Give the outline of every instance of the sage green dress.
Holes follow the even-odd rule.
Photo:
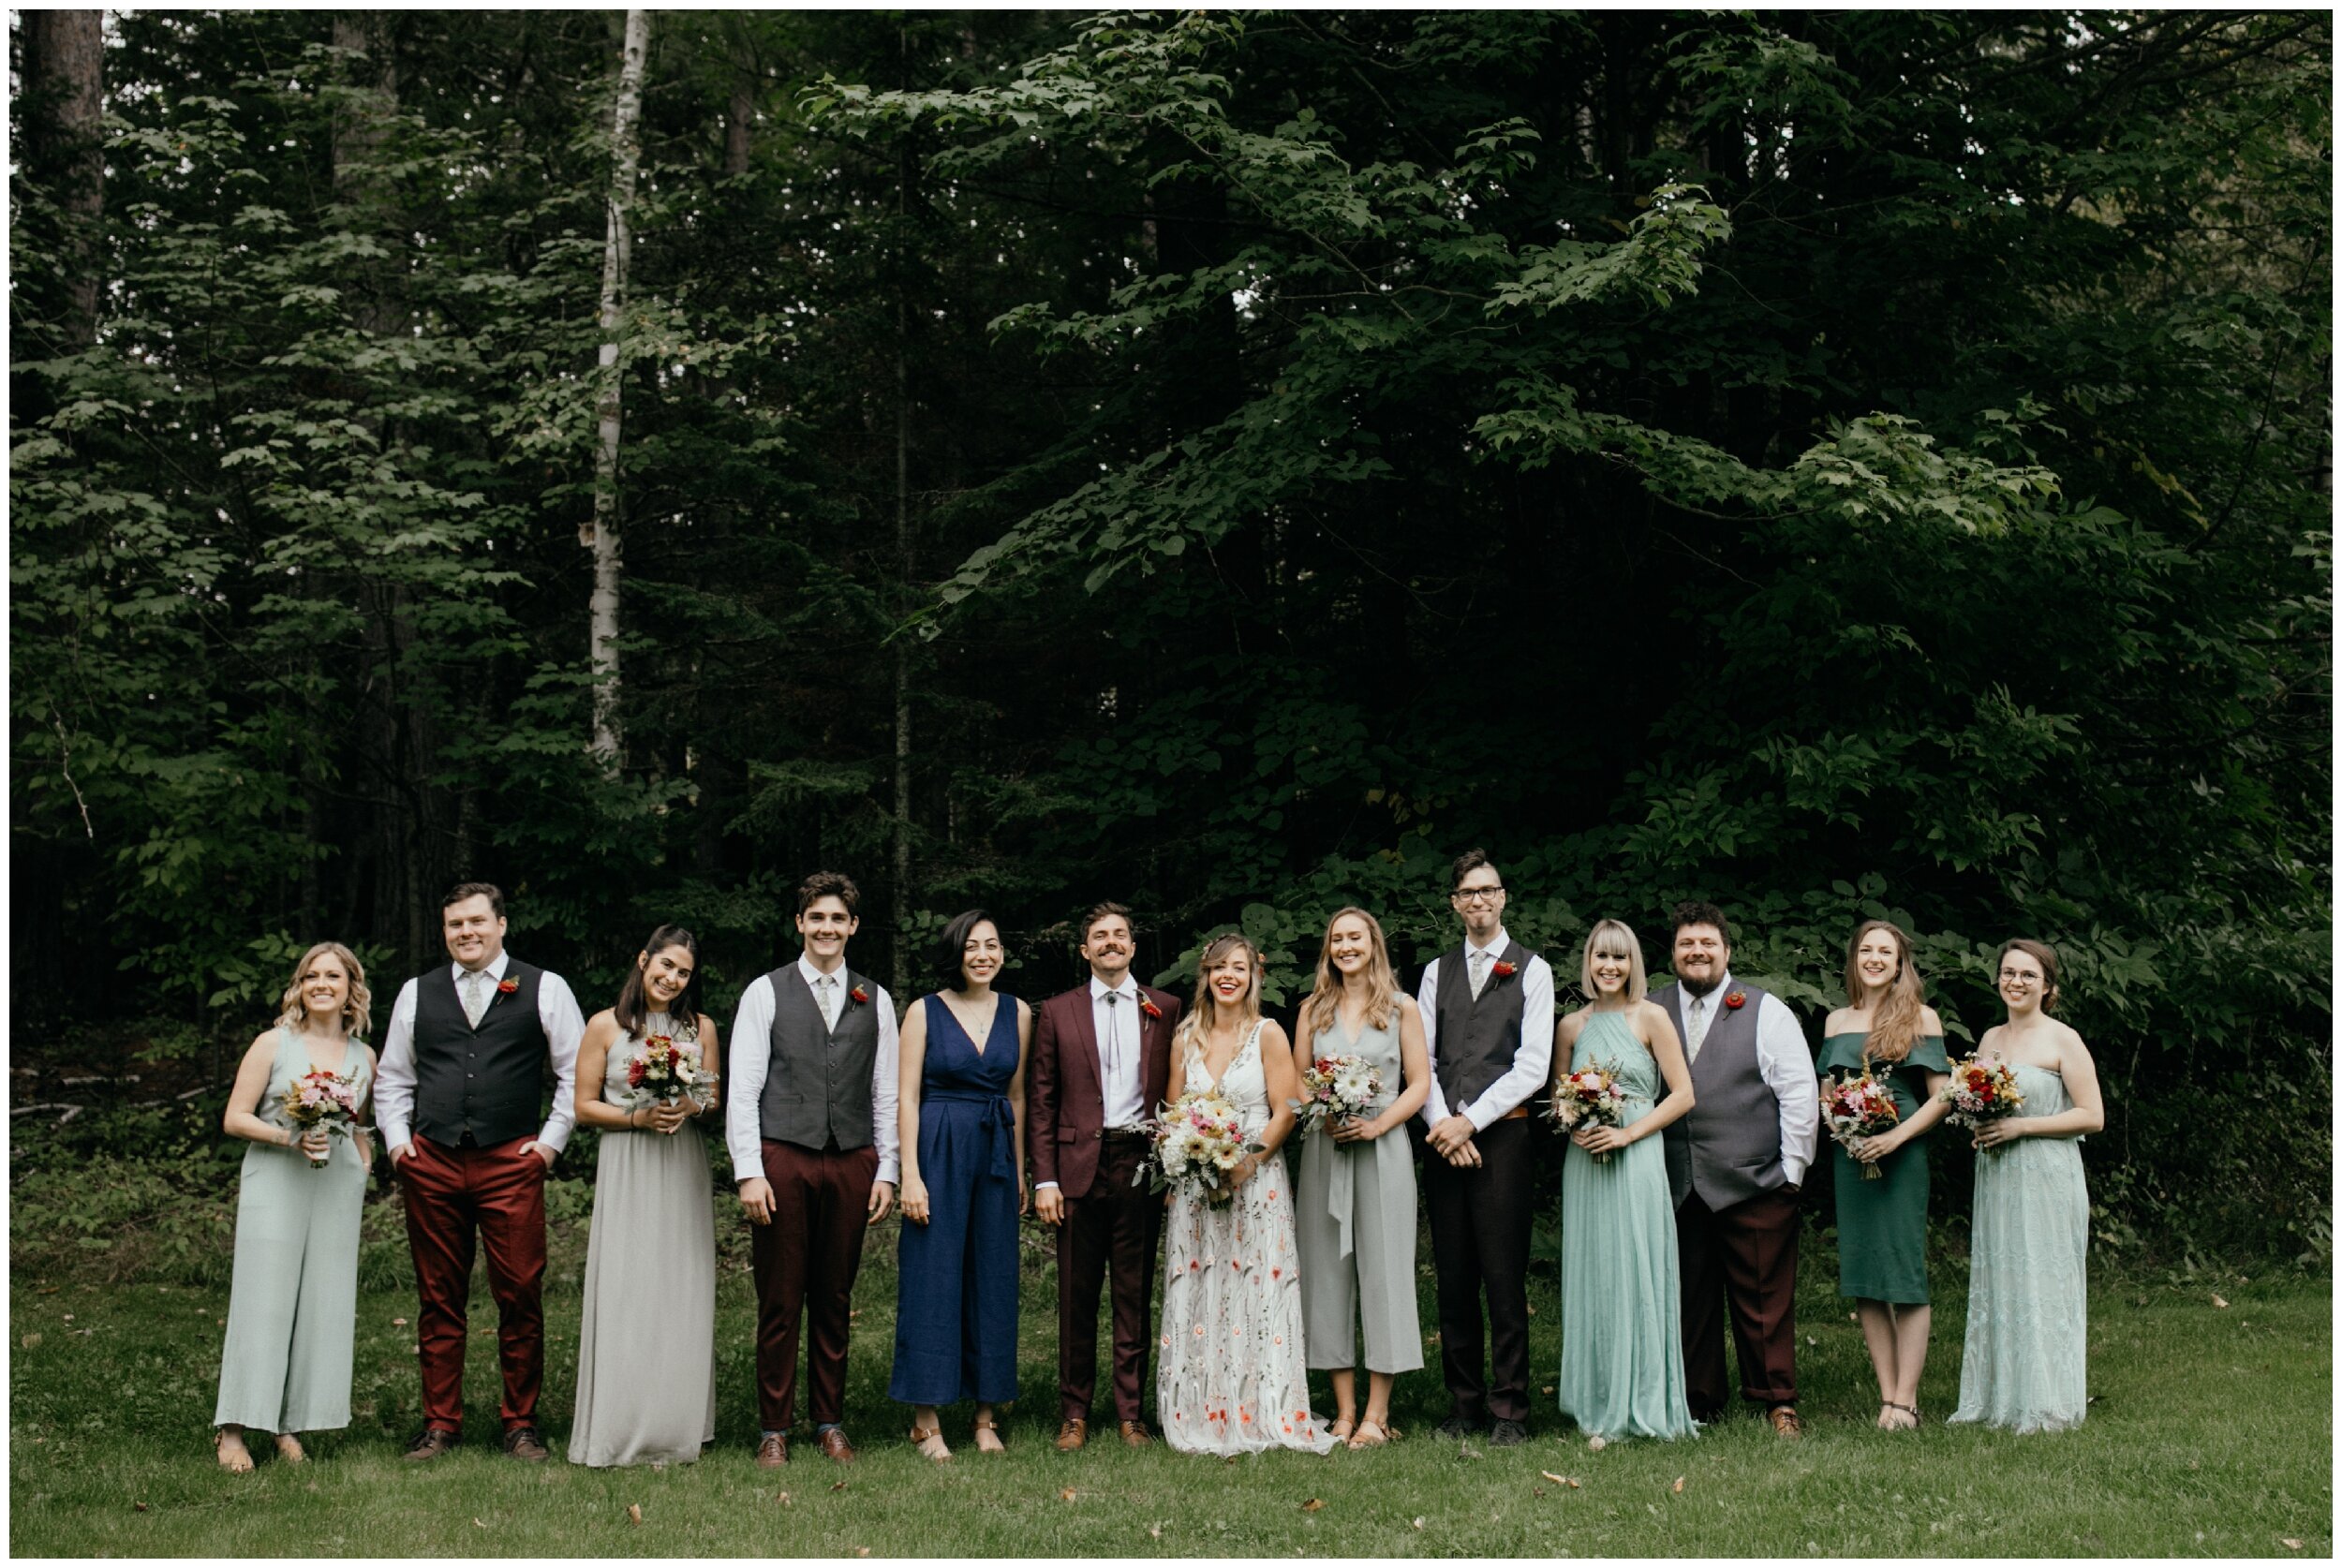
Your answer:
[[[1301,1141],[1295,1211],[1308,1365],[1312,1369],[1350,1368],[1357,1365],[1357,1339],[1362,1325],[1365,1365],[1371,1372],[1400,1373],[1424,1366],[1416,1269],[1417,1195],[1413,1152],[1403,1126],[1371,1141],[1338,1144],[1323,1126]],[[1383,1087],[1368,1113],[1378,1116],[1395,1101],[1404,1085],[1396,1015],[1384,1028],[1363,1028],[1355,1040],[1344,1034],[1340,1020],[1315,1036],[1311,1056],[1355,1054],[1378,1069]]]
[[[2022,1433],[2064,1429],[2083,1422],[2087,1401],[2086,1253],[2090,1210],[2078,1136],[2024,1138],[1979,1151],[1976,1158],[1969,1302],[1958,1405],[1950,1422],[1980,1422]],[[2057,1115],[2072,1106],[2061,1074],[2052,1069],[2011,1063],[2024,1102],[2015,1116],[2027,1118]]]
[[[1591,1435],[1674,1439],[1694,1433],[1682,1349],[1680,1265],[1674,1214],[1662,1139],[1652,1135],[1600,1159],[1571,1143],[1566,1146],[1562,1195],[1562,1352],[1558,1383],[1560,1410]],[[1665,1087],[1657,1062],[1619,1013],[1591,1013],[1577,1041],[1571,1069],[1599,1066],[1609,1072],[1626,1094],[1621,1125],[1630,1125],[1650,1112]]]
[[[298,1147],[250,1144],[241,1169],[231,1284],[215,1423],[281,1434],[339,1429],[349,1424],[361,1217],[367,1177],[350,1137],[335,1133],[326,1166],[315,1167]],[[274,1126],[294,1131],[282,1111],[294,1080],[312,1069],[304,1037],[280,1027],[271,1074],[255,1115]],[[362,1109],[372,1086],[371,1055],[354,1039],[347,1045],[342,1069]]]
[[[1859,1162],[1831,1142],[1842,1295],[1903,1305],[1929,1303],[1925,1256],[1930,1178],[1927,1143],[1924,1134],[1878,1162],[1879,1178],[1865,1179]],[[1942,1036],[1921,1036],[1901,1064],[1875,1064],[1873,1076],[1886,1086],[1905,1121],[1926,1102],[1926,1074],[1950,1072]],[[1825,1081],[1838,1073],[1859,1077],[1865,1033],[1848,1033],[1825,1038],[1817,1072]]]

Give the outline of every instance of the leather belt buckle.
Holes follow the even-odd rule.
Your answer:
[[[1530,1113],[1525,1105],[1518,1105],[1496,1119],[1504,1120],[1526,1118]]]

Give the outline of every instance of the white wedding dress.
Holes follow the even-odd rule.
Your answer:
[[[1311,1413],[1292,1196],[1283,1159],[1271,1156],[1229,1204],[1213,1206],[1183,1187],[1175,1191],[1166,1220],[1164,1301],[1158,1361],[1157,1416],[1169,1445],[1181,1452],[1231,1455],[1282,1446],[1327,1453],[1337,1442]],[[1217,1086],[1241,1117],[1248,1139],[1256,1140],[1271,1118],[1256,1023]],[[1199,1043],[1191,1039],[1182,1064],[1182,1082],[1189,1090],[1210,1086]]]

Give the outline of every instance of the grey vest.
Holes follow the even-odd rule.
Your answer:
[[[1495,961],[1514,965],[1516,973],[1501,979],[1490,972],[1477,999],[1473,997],[1464,949],[1460,947],[1439,959],[1437,996],[1436,1076],[1451,1114],[1460,1114],[1509,1069],[1521,1045],[1525,984],[1529,954],[1510,939]]]
[[[759,1102],[762,1137],[815,1150],[862,1148],[873,1144],[872,1076],[879,1039],[876,988],[862,977],[842,967],[838,975],[846,990],[835,1030],[830,1029],[796,962],[791,962],[767,975],[775,997],[767,1074]],[[872,999],[856,1003],[850,993],[858,986]]]
[[[1727,975],[1729,984],[1708,996],[1712,1012],[1698,1057],[1689,1068],[1696,1102],[1693,1110],[1664,1130],[1664,1146],[1673,1202],[1679,1206],[1695,1191],[1711,1210],[1720,1210],[1782,1186],[1786,1178],[1780,1157],[1779,1101],[1760,1072],[1756,1050],[1758,1012],[1767,992]],[[1679,985],[1669,984],[1649,998],[1666,1009],[1689,1056],[1689,1037],[1684,1015],[1685,996]],[[1726,996],[1743,992],[1747,999],[1739,1010],[1724,1006]]]

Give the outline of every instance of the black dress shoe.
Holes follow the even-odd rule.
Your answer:
[[[1527,1442],[1526,1427],[1521,1422],[1500,1418],[1494,1421],[1488,1442],[1490,1447],[1508,1447],[1521,1444]]]
[[[1466,1440],[1479,1432],[1479,1423],[1468,1420],[1460,1413],[1450,1414],[1437,1428],[1438,1435],[1457,1441]]]
[[[408,1460],[422,1462],[437,1458],[460,1444],[460,1433],[427,1426],[409,1444],[404,1456]]]

